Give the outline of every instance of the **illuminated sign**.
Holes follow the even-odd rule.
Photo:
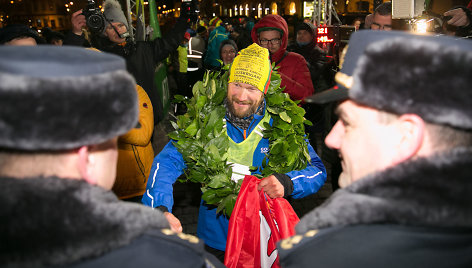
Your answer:
[[[320,43],[330,43],[334,42],[334,39],[329,37],[328,27],[318,27],[318,31],[317,42]]]

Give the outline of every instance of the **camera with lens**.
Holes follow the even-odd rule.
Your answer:
[[[88,0],[87,6],[83,9],[82,13],[85,17],[86,19],[86,23],[90,30],[96,32],[102,32],[105,26],[105,18],[102,12],[97,8],[94,0]]]
[[[196,22],[198,18],[199,11],[198,8],[198,0],[182,0],[182,4],[181,9],[182,14],[192,22]]]

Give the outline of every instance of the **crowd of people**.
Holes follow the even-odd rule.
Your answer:
[[[250,18],[214,18],[197,21],[195,16],[184,12],[162,36],[153,40],[131,41],[126,37],[130,26],[118,0],[105,0],[103,12],[106,22],[100,32],[89,32],[81,9],[71,15],[72,29],[65,34],[44,28],[41,36],[26,25],[8,25],[0,30],[0,212],[4,220],[0,225],[0,267],[125,267],[154,264],[165,267],[224,267],[231,214],[211,203],[205,187],[217,189],[222,185],[241,184],[246,175],[254,175],[260,178],[255,189],[268,199],[300,199],[317,193],[327,180],[328,174],[313,137],[322,137],[327,147],[337,153],[330,175],[340,186],[325,202],[302,217],[295,227],[295,235],[279,241],[273,261],[281,267],[310,267],[317,263],[324,267],[472,267],[472,182],[470,178],[472,156],[472,94],[468,89],[472,83],[472,47],[469,40],[457,38],[470,35],[472,27],[472,7],[455,7],[444,13],[444,35],[421,35],[393,30],[391,2],[382,3],[371,14],[352,22],[356,29],[341,57],[332,57],[317,44],[317,27],[308,21],[297,24],[291,34],[287,22],[281,15],[269,14],[255,21]],[[230,172],[224,175],[214,173],[210,186],[202,185],[203,194],[200,202],[196,237],[185,233],[181,220],[174,213],[174,185],[179,178],[208,176],[208,152],[224,160]],[[171,95],[184,95],[186,107],[179,111],[174,127],[187,139],[185,144],[174,135],[158,152],[153,147],[157,125],[165,119],[154,79],[156,65],[167,64]],[[290,151],[300,151],[305,158],[297,168],[269,169],[271,158],[283,156],[290,162]],[[267,133],[292,130],[289,136],[277,139]],[[220,190],[218,198],[224,199],[238,193]],[[201,135],[211,137],[208,146],[199,144]],[[297,148],[289,147],[298,137],[301,141]],[[327,107],[335,109],[327,119]],[[203,92],[209,82],[212,92]],[[280,109],[281,102],[292,111]],[[280,91],[287,97],[274,97]],[[187,154],[198,150],[205,151],[200,154]],[[282,127],[277,120],[289,122]]]

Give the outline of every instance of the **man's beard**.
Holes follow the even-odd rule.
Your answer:
[[[261,104],[263,100],[264,96],[262,95],[261,99],[256,103],[250,101],[242,102],[244,104],[250,104],[251,106],[245,111],[241,112],[236,110],[233,104],[234,101],[238,101],[237,100],[229,99],[227,99],[227,108],[230,113],[236,117],[240,118],[244,118],[248,117],[252,115],[256,112],[258,108]]]

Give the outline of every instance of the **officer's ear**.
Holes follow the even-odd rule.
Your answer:
[[[88,183],[93,185],[97,184],[97,182],[94,175],[93,177],[92,174],[92,168],[95,163],[94,155],[91,152],[89,146],[83,146],[78,149],[78,158],[77,165],[81,178],[88,182]]]
[[[424,146],[425,132],[425,123],[422,118],[415,114],[403,114],[397,118],[396,122],[395,122],[399,136],[394,162],[395,165],[399,163],[415,157],[421,154]]]

